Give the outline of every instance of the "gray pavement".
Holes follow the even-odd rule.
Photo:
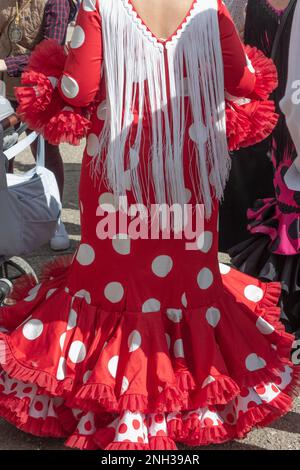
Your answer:
[[[265,429],[259,430],[255,430],[245,439],[241,441],[234,441],[224,445],[216,446],[210,446],[209,450],[259,450],[263,449],[268,450],[300,450],[300,399],[296,399],[294,410],[285,417]],[[77,195],[82,153],[82,147],[71,147],[67,145],[61,146],[65,167],[65,175],[66,179],[65,190],[63,215],[62,216],[71,239],[71,247],[70,252],[73,252],[80,239],[80,225]],[[0,450],[50,450],[65,449],[62,441],[56,440],[35,438],[19,431],[7,423],[0,420]],[[28,257],[28,260],[38,272],[43,263],[51,259],[54,256],[48,246],[42,248]],[[22,171],[29,168],[33,161],[29,151],[20,157],[16,163],[17,170]],[[221,255],[222,261],[226,260]]]

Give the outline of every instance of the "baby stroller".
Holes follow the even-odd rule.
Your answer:
[[[54,234],[61,210],[61,204],[57,185],[54,175],[44,167],[44,141],[42,137],[33,132],[23,139],[19,139],[26,129],[26,125],[22,124],[6,100],[5,100],[10,112],[0,121],[0,307],[9,295],[13,285],[21,276],[28,275],[36,282],[38,281],[35,271],[21,256],[28,254],[49,241]],[[36,140],[38,140],[38,148],[35,167],[23,175],[7,174],[9,160],[15,157],[32,144]],[[1,117],[2,119],[4,107],[1,102]]]
[[[13,257],[9,259],[6,259],[0,255],[0,307],[4,300],[9,294],[15,281],[23,275],[31,275],[34,280],[38,281],[35,271],[30,265],[30,264],[20,257]],[[3,152],[4,152],[13,147],[18,141],[20,136],[26,129],[26,125],[19,122],[19,120],[15,114],[13,114],[2,120],[0,123],[3,133]],[[8,160],[6,160],[6,166],[8,166]]]

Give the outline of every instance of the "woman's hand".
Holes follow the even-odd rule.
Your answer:
[[[7,68],[6,64],[4,60],[0,60],[0,72],[4,72],[8,69]]]

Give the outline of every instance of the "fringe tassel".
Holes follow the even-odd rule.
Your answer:
[[[117,198],[125,195],[129,177],[131,189],[137,202],[145,205],[150,191],[154,191],[156,204],[186,204],[186,198],[183,158],[183,149],[187,132],[193,142],[193,150],[197,155],[192,177],[197,202],[205,204],[207,218],[211,215],[213,198],[221,199],[230,168],[226,132],[224,85],[224,75],[217,13],[218,9],[217,0],[195,1],[188,16],[176,35],[164,44],[157,39],[143,23],[128,0],[117,2],[102,0],[100,4],[101,15],[103,19],[104,71],[107,90],[108,113],[100,139],[99,155],[94,159],[91,170],[93,174],[99,176],[105,170],[107,187],[111,188]],[[130,149],[139,156],[143,143],[144,116],[149,116],[152,142],[149,158],[149,181],[143,181],[141,166],[132,161],[126,169],[126,146],[129,136],[133,142]],[[186,126],[186,99],[189,95],[193,124],[189,130]],[[132,129],[133,118],[132,107],[137,104],[138,108],[137,128],[133,136]]]

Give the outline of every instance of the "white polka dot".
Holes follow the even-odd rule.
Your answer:
[[[108,192],[106,192],[101,195],[99,199],[99,204],[102,210],[109,213],[113,213],[116,212],[116,202],[113,194]]]
[[[57,288],[52,288],[54,289],[50,289],[46,295],[46,299],[50,298],[55,291],[57,291]]]
[[[129,380],[124,375],[122,382],[121,391],[121,395],[125,393],[128,390],[129,386]]]
[[[245,288],[244,293],[245,297],[249,300],[253,302],[258,302],[262,300],[264,294],[262,289],[257,286],[253,285],[249,285]]]
[[[198,143],[201,145],[205,144],[208,138],[207,129],[205,125],[201,123],[195,124],[195,123],[190,126],[189,130],[189,134],[190,138],[193,142]]]
[[[175,323],[179,323],[182,319],[183,315],[182,314],[182,310],[178,309],[167,309],[167,316],[171,321]]]
[[[60,337],[59,341],[61,350],[63,350],[66,338],[67,333],[65,331]]]
[[[202,389],[209,385],[211,383],[215,382],[215,378],[212,376],[210,375],[203,381],[202,385]]]
[[[65,106],[63,109],[63,111],[72,112],[74,112],[74,108],[73,108],[70,106]]]
[[[69,316],[67,328],[67,330],[70,330],[76,327],[77,321],[77,314],[75,310],[73,309],[71,309]]]
[[[134,330],[129,336],[128,341],[129,352],[133,352],[139,349],[142,343],[142,340],[141,335],[138,330]]]
[[[149,313],[156,312],[160,311],[161,304],[160,303],[157,299],[151,298],[152,299],[148,299],[143,305],[142,308],[142,312],[145,313]]]
[[[213,283],[213,275],[211,271],[207,268],[203,268],[199,273],[198,276],[197,281],[200,288],[204,290],[209,288]]]
[[[28,292],[28,296],[24,299],[27,303],[28,302],[35,300],[35,297],[36,299],[38,293],[41,286],[41,284],[38,284]]]
[[[184,352],[183,343],[182,339],[179,339],[175,341],[174,346],[174,354],[176,358],[183,358],[184,356]]]
[[[197,246],[199,250],[205,253],[207,253],[211,250],[213,242],[213,236],[212,232],[208,231],[205,231],[199,236],[197,242]]]
[[[81,244],[79,247],[76,257],[77,260],[80,265],[84,266],[88,266],[92,264],[94,262],[95,258],[95,254],[94,250],[90,245],[86,244]]]
[[[153,273],[159,277],[163,278],[167,276],[171,271],[173,266],[173,262],[170,256],[167,256],[163,255],[156,258],[155,258],[152,264],[152,269]]]
[[[186,293],[184,293],[181,298],[182,305],[186,308],[187,308],[187,298]]]
[[[28,413],[31,418],[38,419],[42,418],[43,421],[47,416],[49,412],[49,401],[48,397],[39,395],[41,396],[39,396],[34,398],[31,403]]]
[[[70,99],[74,98],[78,95],[79,91],[79,86],[75,79],[71,77],[64,75],[61,81],[61,88],[63,93],[66,97]]]
[[[119,356],[114,356],[109,360],[108,364],[108,368],[109,372],[112,376],[114,378],[116,378],[118,365],[119,360]]]
[[[82,4],[84,11],[89,12],[95,11],[96,10],[95,3],[96,5],[96,0],[83,0],[82,3]]]
[[[82,341],[76,341],[72,342],[69,352],[69,357],[71,361],[75,364],[77,364],[83,362],[86,356],[86,348]]]
[[[105,120],[107,116],[107,103],[108,102],[104,101],[100,103],[97,108],[97,116],[99,120],[105,121]]]
[[[95,428],[94,419],[94,415],[91,411],[81,418],[77,426],[78,433],[81,435],[85,436],[89,436],[94,434],[96,429]]]
[[[114,236],[112,241],[112,245],[114,249],[118,254],[125,255],[130,255],[131,241],[130,237],[126,234],[118,234]]]
[[[221,314],[219,310],[216,308],[212,307],[208,309],[206,313],[206,319],[209,325],[213,327],[216,327],[218,324],[221,318]]]
[[[92,133],[88,136],[87,141],[87,152],[88,156],[93,157],[97,156],[99,151],[99,138],[93,133]]]
[[[82,298],[84,298],[87,304],[91,304],[91,296],[89,292],[83,289],[79,291],[75,294],[75,297]]]
[[[78,25],[76,25],[73,32],[72,38],[70,43],[70,47],[73,49],[79,48],[84,44],[85,40],[85,35],[84,31],[82,27]]]
[[[168,348],[169,350],[171,345],[171,340],[170,335],[166,333],[165,335]]]
[[[58,79],[55,77],[51,76],[47,76],[47,77],[51,84],[54,89],[57,87]]]
[[[26,339],[30,340],[34,340],[36,339],[42,334],[43,330],[43,323],[39,320],[35,319],[31,319],[30,321],[26,323],[23,327],[23,334]]]
[[[269,323],[264,319],[261,317],[259,317],[256,323],[256,325],[258,329],[261,333],[265,335],[269,335],[273,333],[275,330],[275,328]]]
[[[92,373],[93,372],[89,370],[87,371],[86,371],[83,377],[83,382],[85,385],[88,381]]]
[[[59,362],[57,372],[57,376],[56,374],[57,380],[64,380],[66,376],[66,361],[64,357],[61,357],[59,360]]]
[[[117,303],[120,302],[124,295],[124,289],[121,283],[117,282],[111,282],[105,287],[104,294],[107,300],[108,300],[113,303]]]
[[[247,357],[245,362],[247,370],[252,371],[260,370],[266,366],[266,364],[265,360],[258,356],[257,354],[253,353]]]
[[[221,273],[222,275],[226,275],[231,272],[231,267],[225,264],[221,263],[219,263],[220,274]]]

